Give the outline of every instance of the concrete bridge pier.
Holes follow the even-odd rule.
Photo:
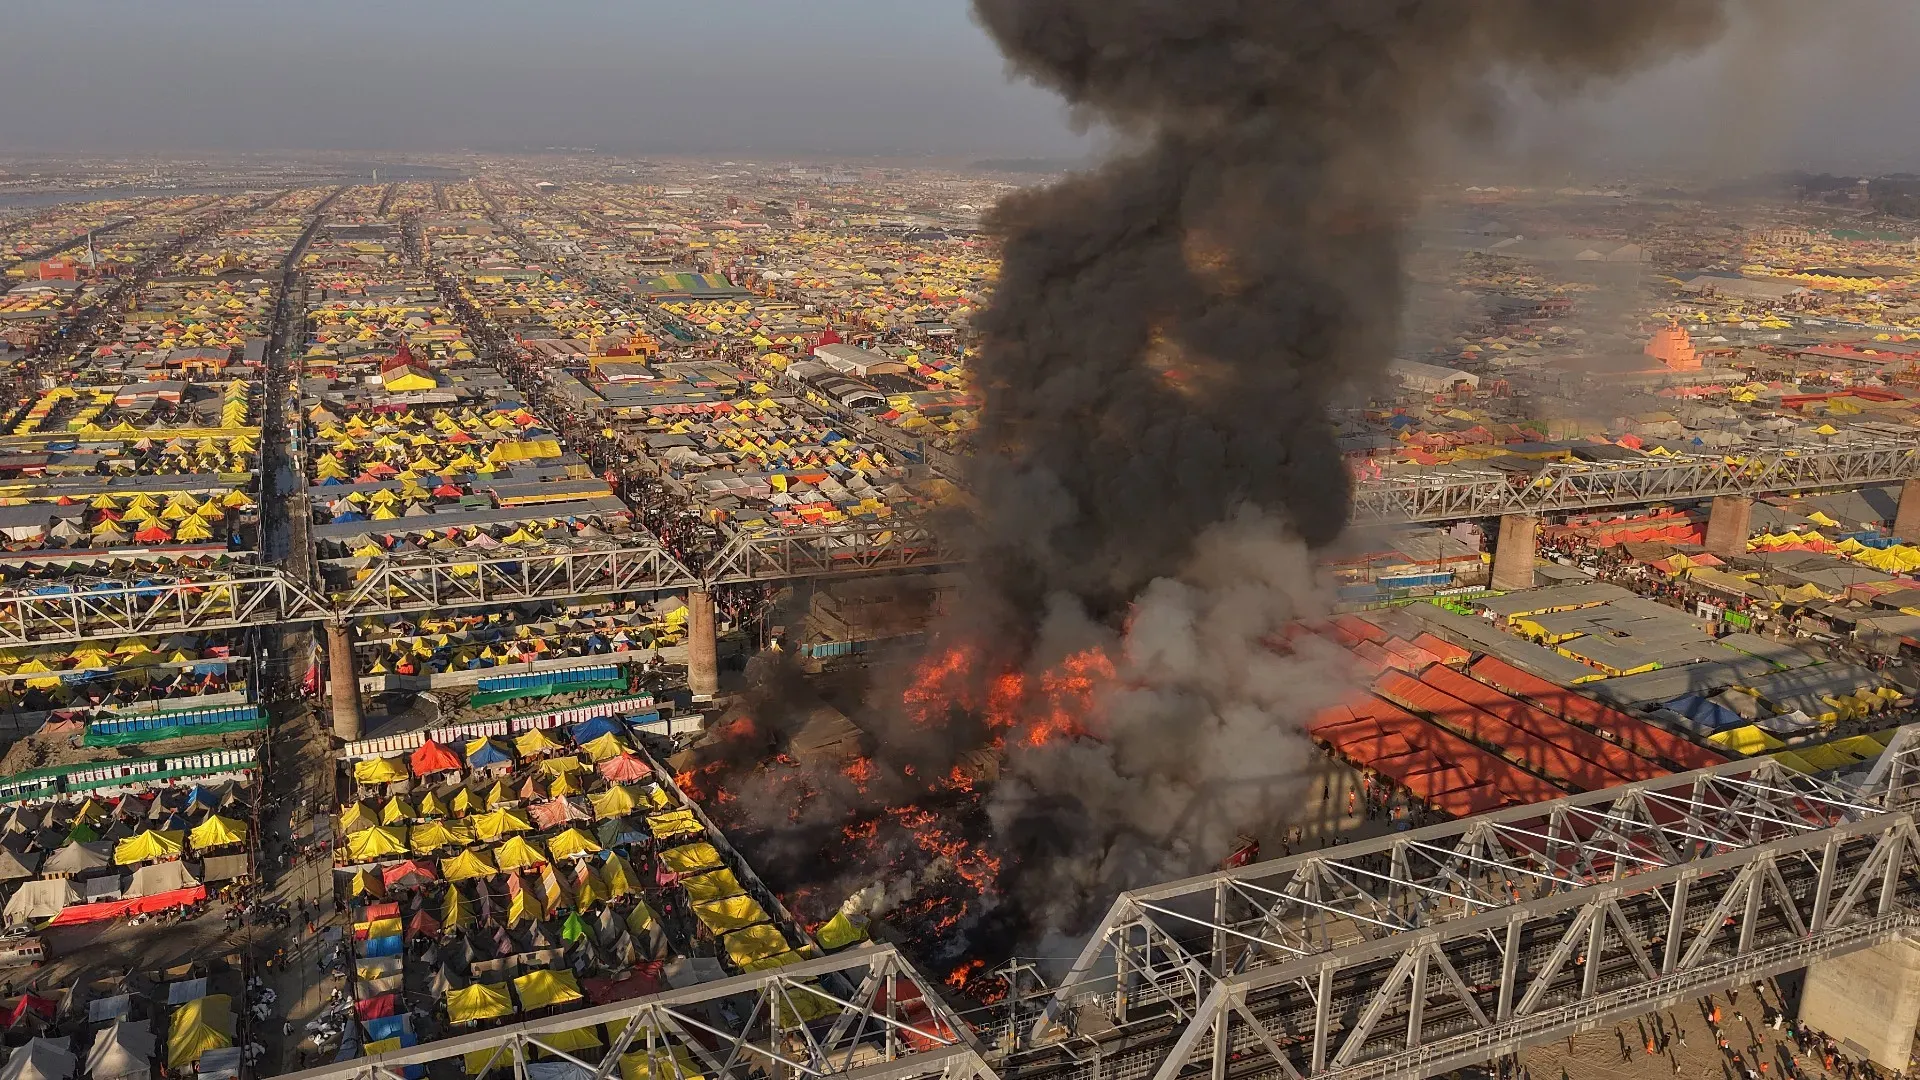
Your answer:
[[[1497,545],[1494,551],[1490,584],[1494,590],[1507,591],[1529,588],[1534,585],[1539,517],[1533,514],[1514,513],[1501,516]]]
[[[1865,1048],[1874,1063],[1888,1070],[1908,1070],[1917,1025],[1920,1021],[1920,944],[1901,937],[1877,946],[1811,964],[1807,969],[1799,1014],[1802,1022],[1839,1040]]]
[[[1745,554],[1750,536],[1753,499],[1747,496],[1728,495],[1714,498],[1711,505],[1704,546],[1709,553],[1726,558]]]
[[[717,694],[719,683],[716,616],[711,593],[705,589],[692,589],[687,594],[688,685],[693,697],[698,700],[709,700]]]
[[[1902,485],[1893,526],[1893,534],[1904,542],[1911,543],[1920,542],[1920,478],[1909,478]]]
[[[326,629],[332,731],[335,736],[349,742],[362,738],[362,717],[354,658],[355,635],[352,626],[344,622],[328,622]]]

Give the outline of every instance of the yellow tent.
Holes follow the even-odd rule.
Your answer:
[[[472,823],[475,835],[482,841],[495,841],[509,834],[533,831],[533,826],[525,810],[510,806],[501,806],[473,818]]]
[[[868,935],[865,920],[856,920],[843,913],[837,913],[816,930],[814,936],[821,948],[831,951],[847,947],[866,939]]]
[[[396,795],[387,802],[382,809],[381,820],[383,824],[392,824],[404,822],[416,816],[417,812],[407,801]]]
[[[507,1016],[514,1011],[507,989],[501,985],[475,982],[461,989],[451,991],[444,997],[449,1020],[454,1023],[467,1023]]]
[[[613,732],[609,731],[586,743],[581,747],[596,763],[614,758],[631,751],[630,747]]]
[[[551,838],[547,843],[548,850],[555,859],[571,858],[592,853],[601,850],[601,845],[594,839],[575,826],[567,829]]]
[[[579,757],[572,755],[551,758],[541,761],[538,766],[540,772],[550,775],[558,775],[582,770],[586,768],[586,763],[582,762]]]
[[[407,831],[404,827],[385,825],[349,834],[347,840],[349,854],[354,858],[365,861],[370,861],[386,856],[403,854],[408,851]]]
[[[1767,733],[1755,725],[1749,724],[1717,732],[1707,738],[1709,742],[1742,756],[1746,756],[1785,748],[1785,743]]]
[[[717,935],[770,921],[769,916],[761,906],[749,896],[741,895],[723,899],[694,904],[693,909],[697,918]]]
[[[419,816],[432,818],[443,817],[447,815],[449,811],[444,802],[433,791],[429,791],[421,797],[417,808]]]
[[[184,1003],[170,1016],[167,1046],[167,1065],[173,1069],[182,1069],[198,1061],[205,1051],[233,1046],[234,1020],[231,1009],[231,998],[227,995],[210,995]]]
[[[182,852],[185,833],[178,830],[149,830],[121,840],[115,845],[114,860],[116,864],[125,865],[178,855]]]
[[[612,785],[607,790],[589,795],[589,800],[596,817],[602,819],[615,817],[630,813],[641,805],[641,799],[637,789],[631,786],[621,785]]]
[[[610,853],[602,866],[601,874],[610,893],[615,897],[637,895],[641,892],[639,880],[626,860],[617,853]]]
[[[660,862],[672,872],[683,875],[692,874],[705,870],[719,868],[722,864],[719,854],[711,843],[698,842],[667,849],[659,853]]]
[[[448,889],[443,901],[440,917],[440,922],[443,929],[452,929],[472,925],[475,920],[474,904],[457,886]]]
[[[589,863],[583,863],[576,881],[575,907],[582,910],[590,908],[593,904],[604,902],[612,898],[610,891]]]
[[[379,896],[384,894],[384,887],[380,874],[373,870],[362,870],[355,873],[349,884],[349,894],[355,896]]]
[[[472,842],[474,833],[461,822],[448,822],[440,820],[429,820],[413,827],[409,834],[409,848],[415,854],[425,854],[449,847],[460,847]]]
[[[521,756],[529,756],[562,749],[563,745],[554,739],[543,729],[533,728],[519,735],[514,741],[514,746]]]
[[[537,969],[513,979],[513,987],[524,1011],[532,1011],[556,1005],[584,1000],[584,996],[576,979],[572,972]]]
[[[698,1065],[686,1047],[677,1044],[670,1046],[657,1046],[650,1050],[639,1050],[622,1055],[619,1061],[621,1080],[704,1080]]]
[[[603,1041],[598,1025],[588,1025],[583,1027],[531,1036],[543,1048],[554,1051],[571,1052],[586,1050],[603,1045]]]
[[[501,870],[512,871],[526,867],[545,864],[548,860],[522,836],[514,835],[498,848],[495,858],[496,864]]]
[[[466,849],[451,858],[441,860],[440,864],[441,876],[449,882],[491,876],[499,872],[495,865],[488,860],[486,852],[480,849]]]
[[[685,809],[649,815],[647,821],[650,832],[655,839],[664,839],[681,835],[695,835],[703,833],[703,827],[690,809]]]
[[[531,889],[523,887],[511,891],[506,921],[508,926],[515,926],[536,921],[541,915],[541,909],[535,902],[535,898]]]
[[[764,923],[726,934],[722,940],[723,946],[736,965],[746,965],[788,951],[790,947],[779,930],[769,924]]]
[[[744,888],[730,869],[722,869],[683,878],[681,882],[690,900],[696,904],[720,900],[745,894]]]
[[[373,758],[357,761],[354,767],[354,775],[356,780],[362,783],[388,783],[405,780],[409,777],[406,758],[403,754],[387,758]]]
[[[189,831],[188,837],[193,847],[197,850],[244,842],[248,834],[248,827],[244,822],[214,814]]]

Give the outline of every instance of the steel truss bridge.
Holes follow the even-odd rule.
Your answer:
[[[453,1059],[511,1069],[517,1079],[547,1080],[533,1054],[573,1066],[576,1080],[613,1080],[622,1056],[648,1052],[656,1080],[924,1080],[1050,1080],[1423,1078],[1920,930],[1920,725],[1913,726],[1853,785],[1818,781],[1763,759],[1738,762],[1198,877],[1120,895],[1062,983],[1047,995],[1021,997],[988,1047],[939,1000],[932,984],[889,947],[873,946],[768,971],[452,1038],[299,1073],[300,1080],[401,1080],[406,1066]],[[608,1044],[590,1051],[555,1052],[543,1036],[607,1023]]]
[[[1728,495],[1745,496],[1848,488],[1920,477],[1920,439],[1875,437],[1836,444],[1742,451],[1739,456],[1696,455],[1617,462],[1548,463],[1539,474],[1481,469],[1449,468],[1355,483],[1353,513],[1356,521],[1441,522],[1523,513],[1573,512],[1699,500]]]
[[[662,1080],[751,1077],[761,1080],[886,1077],[923,1080],[996,1080],[971,1032],[934,993],[932,985],[889,946],[872,946],[780,968],[422,1044],[413,1047],[292,1074],[302,1080],[404,1080],[406,1067],[448,1060],[471,1076],[492,1069],[510,1070],[515,1079],[566,1077],[575,1080],[617,1080],[635,1070],[622,1067],[622,1058],[636,1059],[639,1074]],[[609,1038],[591,1051],[556,1049],[557,1034],[602,1023]]]
[[[1033,1043],[998,1064],[1002,1075],[1101,1080],[1148,1078],[1348,1080],[1426,1077],[1879,943],[1920,928],[1920,838],[1912,809],[1920,797],[1920,727],[1908,727],[1858,788],[1820,782],[1765,759],[1742,761],[1218,873],[1121,895],[1027,1033]]]
[[[494,548],[467,559],[402,556],[334,572],[324,594],[277,569],[260,566],[230,573],[29,585],[16,595],[0,596],[0,647],[63,643],[141,635],[342,620],[364,616],[630,594],[931,568],[953,563],[954,556],[927,527],[907,522],[885,526],[857,525],[766,535],[732,534],[700,573],[695,573],[646,533],[610,546],[516,553]]]

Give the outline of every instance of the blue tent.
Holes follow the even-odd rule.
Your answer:
[[[410,1039],[411,1033],[407,1031],[407,1016],[403,1013],[363,1021],[366,1030],[368,1043],[396,1037],[401,1038],[403,1045],[411,1045]]]
[[[1694,725],[1708,733],[1712,733],[1746,724],[1747,720],[1725,706],[1699,694],[1690,694],[1665,703],[1665,708],[1688,719]]]
[[[477,768],[502,763],[508,763],[513,760],[512,755],[497,745],[493,740],[489,739],[477,748],[471,750],[467,755],[467,766]]]
[[[364,945],[362,956],[368,958],[395,956],[403,956],[403,939],[399,934],[368,939]]]
[[[607,733],[626,734],[625,725],[613,718],[603,716],[593,718],[581,723],[573,725],[570,730],[572,738],[576,745],[582,745]]]

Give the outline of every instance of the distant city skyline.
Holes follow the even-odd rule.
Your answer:
[[[1098,151],[1100,139],[1077,132],[1058,98],[1007,75],[1005,64],[962,0],[717,0],[688,4],[562,0],[533,5],[487,0],[330,0],[325,5],[263,0],[173,0],[165,4],[71,0],[9,9],[0,53],[0,152],[121,152],[313,150],[514,152],[564,145],[638,154],[1081,159]],[[1517,154],[1531,163],[1635,167],[1668,164],[1733,172],[1780,168],[1883,169],[1920,167],[1920,92],[1906,74],[1905,47],[1920,40],[1920,14],[1898,0],[1833,0],[1814,16],[1788,3],[1751,4],[1719,47],[1572,103],[1521,102],[1510,125]]]

